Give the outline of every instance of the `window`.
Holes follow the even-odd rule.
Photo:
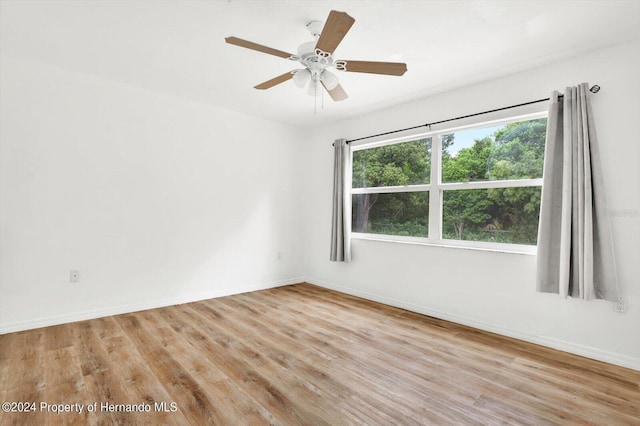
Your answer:
[[[353,153],[353,173],[352,208],[353,216],[352,231],[364,233],[428,237],[429,201],[428,185],[431,177],[431,138],[420,139],[355,151]]]
[[[352,147],[352,234],[353,238],[386,239],[485,248],[501,248],[529,251],[536,245],[546,130],[546,118],[542,113],[530,116],[410,137]]]

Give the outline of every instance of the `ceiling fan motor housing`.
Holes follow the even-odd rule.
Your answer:
[[[298,62],[305,67],[308,73],[303,70],[296,70],[295,74],[299,74],[296,84],[303,89],[307,81],[317,82],[321,81],[332,88],[336,86],[338,82],[337,78],[332,74],[325,72],[326,68],[334,66],[334,61],[331,54],[320,49],[316,48],[316,40],[302,43],[297,50],[298,55],[292,55],[289,59]],[[309,26],[315,23],[319,23],[321,29],[323,24],[318,21],[313,21]],[[303,81],[303,75],[305,76]]]

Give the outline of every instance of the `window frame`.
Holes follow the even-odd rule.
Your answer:
[[[527,254],[536,254],[537,245],[531,245],[477,241],[443,239],[442,235],[444,191],[520,187],[542,187],[543,178],[463,182],[453,182],[443,183],[441,174],[442,162],[442,136],[461,131],[503,125],[521,121],[528,121],[548,117],[548,111],[542,111],[528,114],[506,117],[494,120],[478,122],[464,125],[408,135],[396,138],[360,143],[351,145],[349,163],[349,177],[353,170],[353,154],[357,151],[408,142],[420,139],[431,138],[431,157],[430,184],[378,187],[353,188],[353,181],[349,185],[349,201],[353,203],[353,195],[359,194],[378,193],[429,192],[429,227],[428,238],[418,237],[354,232],[350,232],[350,239],[356,239],[427,245],[432,246]],[[352,221],[348,223],[351,230]]]

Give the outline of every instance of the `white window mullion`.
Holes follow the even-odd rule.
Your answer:
[[[441,198],[439,186],[441,181],[441,134],[432,135],[431,158],[431,166],[429,204],[429,239],[433,240],[440,239],[441,231]]]
[[[383,193],[391,193],[414,192],[424,192],[430,190],[430,185],[426,184],[422,185],[394,186],[378,187],[353,188],[351,191],[352,194]]]
[[[441,190],[462,190],[481,189],[500,188],[525,187],[542,186],[543,181],[542,178],[536,178],[534,179],[502,180],[488,181],[458,182],[446,183],[442,183],[440,187]]]

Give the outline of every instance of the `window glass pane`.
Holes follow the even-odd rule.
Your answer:
[[[421,237],[428,237],[429,196],[429,192],[406,192],[402,193],[366,194],[356,194],[352,196],[352,228],[354,232]]]
[[[442,233],[444,239],[450,239],[535,245],[537,241],[537,234],[540,204],[541,187],[517,187],[515,188],[500,188],[469,190],[456,190],[444,191],[443,198],[443,224]]]
[[[466,130],[442,136],[442,182],[458,182],[514,179],[541,178],[543,162],[547,118],[524,121],[498,126]]]
[[[431,138],[427,138],[413,141],[356,151],[353,152],[353,177],[352,182],[353,188],[412,185],[429,183],[430,179],[431,147]]]

